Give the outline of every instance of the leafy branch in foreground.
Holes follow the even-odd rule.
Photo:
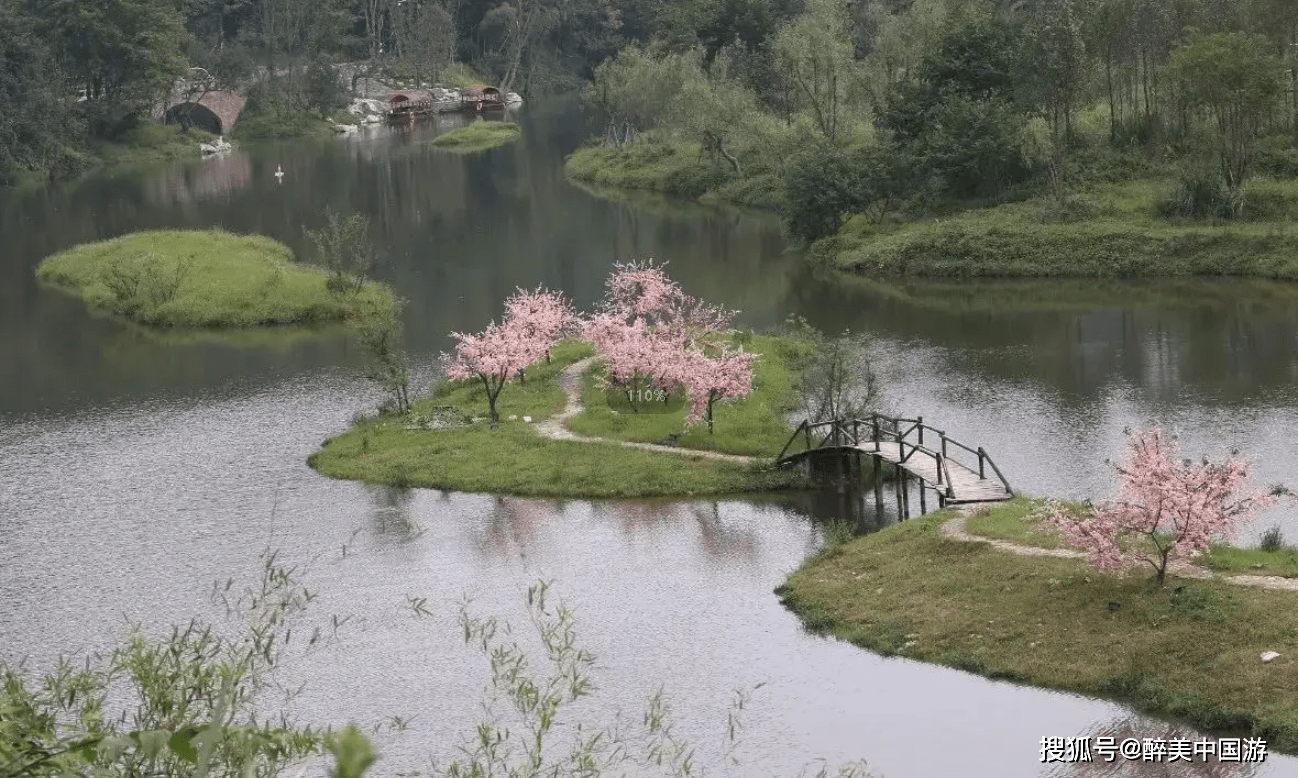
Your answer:
[[[252,702],[257,693],[272,683],[271,674],[292,639],[291,625],[314,596],[296,580],[295,570],[278,565],[275,554],[265,554],[260,587],[234,594],[232,579],[214,592],[243,626],[233,638],[197,621],[175,628],[165,640],[150,640],[136,626],[126,641],[104,657],[88,658],[80,665],[63,656],[55,669],[34,684],[19,667],[0,666],[0,778],[50,778],[76,775],[109,778],[145,776],[194,776],[198,778],[274,778],[290,765],[319,752],[323,741],[320,730],[296,727],[283,718],[263,721]],[[318,629],[303,648],[315,647],[324,637]]]
[[[272,674],[292,642],[292,624],[314,597],[273,554],[266,554],[260,586],[232,595],[233,581],[216,587],[215,594],[243,624],[238,636],[228,639],[196,621],[174,630],[166,640],[151,641],[138,632],[106,659],[77,665],[66,659],[39,683],[30,683],[20,668],[0,668],[0,778],[277,778],[309,758],[332,757],[331,778],[363,778],[379,758],[370,740],[354,724],[340,731],[295,727],[283,719],[262,721],[252,703],[273,681]],[[460,747],[460,758],[432,770],[429,778],[598,778],[605,775],[703,776],[692,744],[677,736],[662,689],[652,695],[640,720],[589,724],[571,716],[569,705],[597,691],[590,676],[596,657],[579,643],[572,611],[550,601],[548,582],[527,589],[528,614],[541,651],[523,649],[507,622],[470,615],[467,602],[461,606],[459,622],[466,642],[482,651],[491,666],[482,720],[472,724]],[[724,726],[725,763],[737,764],[743,713],[756,689],[736,692]],[[866,778],[864,764],[846,766],[835,775]],[[317,628],[304,643],[307,650],[319,646],[326,636]],[[422,599],[410,598],[415,616],[429,615]],[[123,688],[132,694],[111,714],[108,701],[121,702]]]
[[[459,618],[465,642],[476,646],[490,662],[491,681],[486,691],[486,715],[461,747],[461,757],[433,773],[438,778],[466,778],[492,775],[513,776],[595,777],[610,774],[685,776],[706,774],[695,760],[695,747],[675,734],[669,706],[661,688],[650,696],[641,719],[632,725],[619,719],[602,725],[571,719],[567,706],[597,691],[590,675],[597,658],[578,643],[574,615],[566,606],[549,602],[549,582],[539,582],[527,590],[528,617],[540,641],[542,657],[536,658],[518,643],[508,622],[473,616],[464,602]],[[742,727],[742,716],[754,690],[737,690],[727,715],[724,741],[726,762],[735,765]],[[835,774],[841,777],[867,778],[865,763],[844,766]],[[827,768],[821,768],[816,776],[829,776]]]

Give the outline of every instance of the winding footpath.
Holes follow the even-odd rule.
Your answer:
[[[764,458],[729,454],[656,444],[616,440],[579,435],[568,429],[565,422],[583,412],[584,406],[581,399],[582,377],[594,361],[593,357],[578,361],[561,371],[558,376],[558,383],[567,396],[566,406],[562,412],[536,424],[535,428],[538,433],[551,439],[590,442],[612,443],[631,448],[730,462],[738,464],[755,464]]]
[[[1087,555],[1083,552],[1069,549],[1053,549],[1022,545],[1008,541],[977,536],[967,532],[967,521],[979,509],[971,506],[960,506],[955,509],[961,514],[945,522],[940,528],[940,536],[954,541],[988,543],[997,549],[1005,552],[1029,556],[1047,556],[1065,558],[1085,559]],[[1275,576],[1241,575],[1218,575],[1209,569],[1178,560],[1170,563],[1168,573],[1183,578],[1205,579],[1216,578],[1235,584],[1278,590],[1298,591],[1298,579]]]

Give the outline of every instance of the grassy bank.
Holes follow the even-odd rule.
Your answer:
[[[620,147],[599,145],[579,148],[565,162],[565,174],[577,181],[603,187],[651,191],[672,196],[777,210],[783,201],[783,184],[772,174],[738,175],[729,167],[701,157],[699,144],[652,140]]]
[[[563,409],[567,399],[555,380],[563,368],[591,354],[590,346],[569,341],[556,347],[550,364],[538,364],[527,370],[525,383],[508,385],[498,398],[501,426],[493,431],[486,419],[488,407],[484,389],[476,382],[444,382],[429,396],[416,400],[412,414],[365,419],[329,441],[309,459],[309,464],[324,475],[381,484],[537,496],[579,498],[711,495],[773,491],[801,485],[794,473],[682,454],[651,452],[610,443],[551,440],[538,434],[533,426]],[[470,425],[441,428],[427,422],[440,416],[475,419]],[[732,406],[719,408],[719,425],[726,424]]]
[[[864,277],[1005,278],[1109,278],[1201,276],[1235,276],[1298,280],[1298,230],[1291,225],[1298,216],[1298,180],[1259,178],[1251,181],[1244,218],[1234,220],[1169,218],[1158,214],[1159,204],[1173,188],[1172,180],[1154,179],[1092,184],[1073,193],[1062,207],[1047,195],[996,205],[947,204],[941,216],[917,218],[893,213],[880,223],[860,214],[849,217],[836,235],[816,243],[812,254],[833,270]],[[564,171],[574,180],[600,187],[660,192],[672,196],[781,209],[784,184],[778,175],[767,171],[740,175],[727,165],[702,158],[698,145],[654,139],[622,147],[595,145],[579,149],[568,158]]]
[[[962,211],[951,216],[878,225],[861,215],[850,217],[837,235],[818,243],[814,253],[837,270],[868,276],[1017,277],[1249,276],[1298,280],[1298,231],[1292,227],[1292,204],[1298,197],[1298,181],[1256,180],[1250,192],[1251,216],[1240,221],[1164,219],[1155,212],[1157,202],[1171,183],[1147,180],[1099,186],[1082,193],[1064,209],[1045,197]]]
[[[1147,593],[1145,576],[1118,578],[1099,573],[1080,560],[1020,556],[994,550],[990,545],[941,539],[937,529],[952,514],[941,512],[850,541],[808,561],[777,590],[783,600],[813,630],[829,633],[871,650],[946,665],[992,677],[1118,699],[1152,713],[1176,717],[1206,730],[1257,733],[1276,751],[1298,752],[1298,634],[1290,615],[1298,593],[1237,586],[1220,580],[1192,581],[1170,580],[1168,587]],[[1258,655],[1270,649],[1282,656],[1265,664]]]
[[[1042,505],[1042,500],[1020,496],[986,512],[972,516],[967,523],[968,532],[978,536],[1044,548],[1066,548],[1062,535],[1054,528],[1033,519],[1032,513]],[[1209,552],[1194,559],[1194,564],[1213,570],[1225,576],[1240,574],[1287,577],[1298,577],[1298,548],[1287,544],[1275,550],[1265,550],[1258,548],[1246,548],[1224,543],[1214,543]]]
[[[177,124],[166,125],[145,121],[114,141],[96,141],[91,144],[91,151],[102,164],[111,166],[160,162],[177,159],[197,158],[201,156],[200,144],[213,141],[217,136],[198,128],[192,128],[185,134]]]
[[[79,295],[92,308],[152,326],[190,328],[236,328],[263,325],[307,325],[341,321],[352,312],[391,304],[391,292],[380,284],[368,281],[356,296],[334,296],[326,288],[327,273],[318,268],[296,263],[288,247],[264,236],[241,236],[218,230],[197,231],[146,231],[76,247],[44,259],[37,270],[39,279]]]
[[[316,112],[291,110],[272,109],[263,112],[243,114],[232,132],[232,137],[238,141],[255,142],[289,139],[317,140],[331,138],[337,135],[334,124],[355,124],[357,120],[345,112],[339,112],[331,117],[325,117]]]
[[[684,422],[689,410],[687,401],[668,404],[648,403],[639,413],[601,387],[601,373],[596,369],[587,374],[583,389],[584,412],[569,421],[568,426],[579,434],[618,440],[656,443],[667,442],[682,447],[743,455],[772,457],[788,440],[791,430],[784,416],[799,403],[793,388],[795,365],[798,359],[806,356],[809,346],[802,341],[782,336],[759,335],[743,338],[743,349],[762,355],[754,362],[754,391],[748,397],[717,404],[715,411],[715,431],[710,435],[704,423],[685,429]]]
[[[477,121],[468,125],[451,130],[434,138],[431,142],[433,146],[449,151],[460,153],[473,153],[493,148],[518,139],[520,132],[518,125],[511,122],[495,121]]]

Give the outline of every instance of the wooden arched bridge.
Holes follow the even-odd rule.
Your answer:
[[[909,480],[918,480],[921,513],[927,510],[926,493],[931,488],[936,494],[939,507],[954,504],[1009,500],[1015,494],[1001,471],[982,447],[974,448],[951,438],[944,431],[925,424],[922,417],[909,419],[873,413],[863,418],[847,418],[815,423],[803,421],[775,459],[778,466],[807,465],[809,473],[861,479],[863,457],[872,460],[876,507],[882,511],[882,467],[885,462],[896,468],[898,477],[894,479],[899,517],[909,516]]]

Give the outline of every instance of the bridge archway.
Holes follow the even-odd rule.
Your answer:
[[[169,123],[177,123],[187,127],[198,127],[218,135],[228,134],[236,123],[246,102],[246,98],[236,93],[213,90],[204,93],[196,100],[178,99],[164,111],[163,121]]]
[[[164,115],[164,122],[169,124],[176,123],[186,128],[195,127],[217,135],[223,135],[225,131],[220,118],[214,111],[198,102],[182,102],[167,109]]]

